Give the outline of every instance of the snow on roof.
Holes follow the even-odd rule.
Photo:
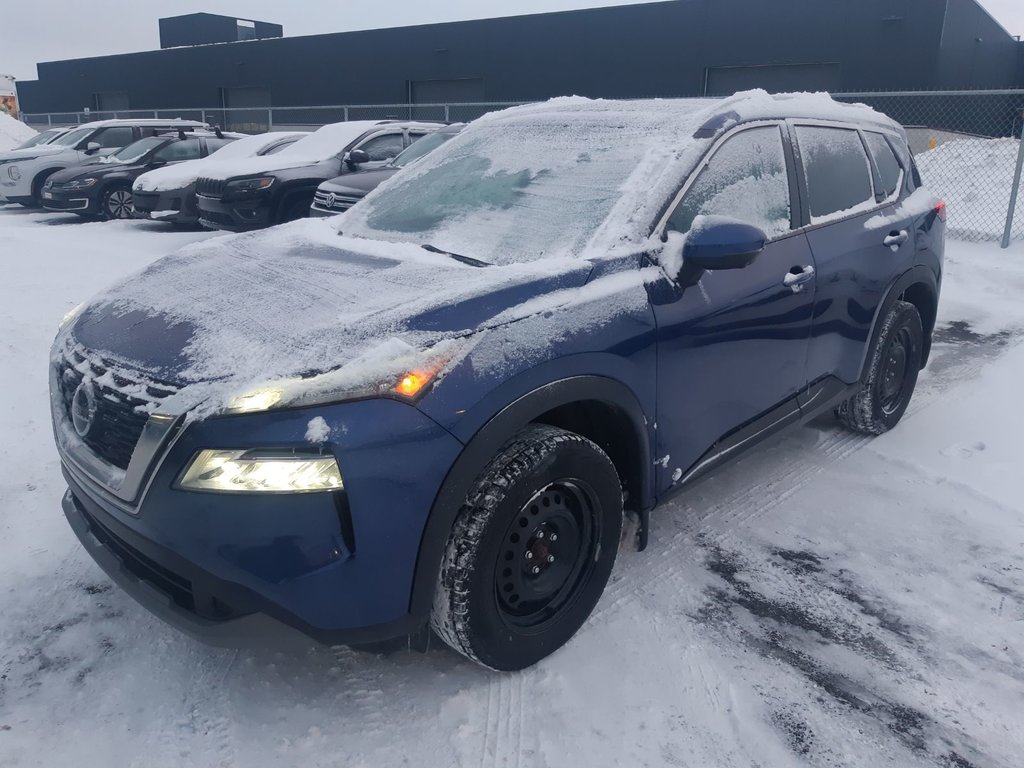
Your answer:
[[[219,149],[209,157],[175,164],[154,170],[140,176],[136,181],[134,188],[139,191],[170,191],[180,189],[194,183],[199,176],[210,173],[215,173],[222,163],[225,166],[234,166],[240,160],[256,157],[268,146],[287,138],[309,136],[309,132],[275,132],[243,137]]]

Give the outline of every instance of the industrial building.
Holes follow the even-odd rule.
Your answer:
[[[25,113],[363,104],[409,104],[537,100],[567,94],[614,98],[718,95],[742,89],[855,91],[1007,88],[1024,86],[1024,48],[974,0],[671,0],[637,5],[289,38],[277,24],[197,13],[160,20],[162,50],[38,64],[38,80],[18,82],[20,106]]]

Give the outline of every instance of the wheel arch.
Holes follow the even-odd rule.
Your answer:
[[[493,416],[468,442],[448,473],[432,505],[421,539],[410,601],[410,613],[423,618],[429,614],[438,575],[448,538],[467,491],[505,442],[524,427],[532,423],[542,423],[576,432],[592,440],[604,449],[615,464],[628,495],[627,508],[645,510],[653,503],[653,478],[649,432],[645,415],[638,399],[625,384],[610,378],[584,375],[554,382],[525,394]]]
[[[30,188],[30,192],[33,197],[37,197],[46,181],[49,177],[55,173],[65,169],[64,165],[46,168],[36,173],[33,177]]]
[[[864,382],[869,372],[870,356],[880,334],[885,317],[896,301],[906,301],[914,305],[921,317],[924,334],[924,345],[922,357],[922,369],[927,363],[930,352],[932,332],[936,321],[939,295],[938,281],[934,272],[926,266],[918,265],[905,272],[892,283],[879,304],[872,322],[871,331],[862,357],[860,381]]]
[[[281,191],[279,200],[277,204],[274,219],[274,223],[280,223],[290,207],[296,203],[298,199],[309,196],[311,205],[312,199],[315,194],[318,184],[306,182],[296,182],[290,185],[286,185]]]

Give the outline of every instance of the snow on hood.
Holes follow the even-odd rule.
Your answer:
[[[240,159],[235,162],[219,164],[216,168],[209,168],[213,175],[208,175],[204,168],[204,176],[217,179],[224,179],[316,164],[337,155],[360,136],[380,124],[376,121],[351,121],[326,125],[279,152],[268,156]]]
[[[244,137],[224,146],[208,157],[165,166],[142,175],[137,179],[134,186],[135,190],[145,192],[172,191],[184,188],[194,183],[199,176],[215,174],[222,168],[230,172],[229,166],[234,167],[238,161],[256,157],[268,146],[288,137],[307,137],[311,135],[307,132],[274,132]],[[270,157],[280,156],[284,150]]]
[[[320,374],[318,381],[305,380],[297,394],[307,395],[319,386],[336,392],[362,386],[405,372],[433,357],[451,357],[461,340],[486,327],[516,319],[508,310],[547,293],[555,294],[585,282],[591,266],[579,260],[496,267],[473,267],[410,244],[387,244],[339,236],[326,220],[305,220],[263,232],[215,238],[166,257],[95,298],[58,338],[57,350],[70,332],[75,341],[125,366],[184,386],[172,407],[200,417],[224,408],[235,396],[270,382]]]
[[[45,144],[42,144],[22,149],[0,152],[0,161],[29,159],[46,155],[57,154],[61,152],[71,151],[69,147]]]

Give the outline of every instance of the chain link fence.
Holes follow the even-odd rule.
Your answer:
[[[867,104],[905,125],[915,158],[927,186],[947,202],[949,234],[956,238],[978,241],[1024,239],[1024,195],[1015,196],[1015,172],[1018,168],[1024,131],[1024,91],[875,92],[834,94],[838,101]],[[140,110],[110,112],[23,114],[21,119],[37,129],[115,118],[177,118],[203,121],[230,130],[253,133],[275,130],[311,130],[329,123],[356,120],[408,119],[465,123],[492,111],[523,102],[488,102],[484,103],[360,105],[261,108]],[[1016,200],[1012,225],[1008,227],[1011,198]]]

